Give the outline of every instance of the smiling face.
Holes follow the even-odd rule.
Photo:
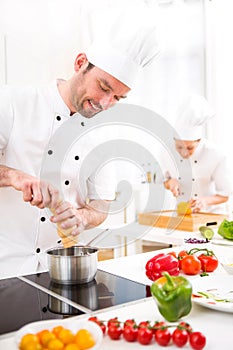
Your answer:
[[[200,140],[191,141],[179,140],[175,139],[175,146],[177,151],[181,156],[182,158],[186,159],[193,155],[195,151],[199,144]]]
[[[70,109],[72,113],[78,112],[85,117],[90,118],[96,114],[113,106],[122,98],[125,98],[130,89],[124,84],[109,74],[95,66],[90,69],[88,68],[88,62],[84,53],[77,56],[75,63],[75,73],[71,79],[67,81],[70,87],[66,91],[65,101]]]

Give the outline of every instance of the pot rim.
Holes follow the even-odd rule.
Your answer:
[[[60,246],[47,249],[45,252],[48,256],[58,257],[69,258],[86,257],[97,253],[99,249],[97,247],[89,246],[77,245],[72,246],[74,247],[65,248]],[[59,254],[59,251],[68,251],[76,248],[82,248],[86,250],[92,250],[90,253],[90,255],[63,255]],[[52,253],[55,251],[57,251],[57,253],[55,254]]]

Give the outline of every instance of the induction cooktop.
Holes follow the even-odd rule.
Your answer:
[[[11,332],[16,330],[28,323],[45,319],[64,318],[76,315],[91,313],[92,311],[99,310],[113,306],[145,298],[150,296],[150,287],[100,270],[98,270],[94,280],[88,283],[76,285],[63,285],[55,283],[51,280],[48,272],[8,279],[0,281],[0,306],[1,310],[0,325],[0,334]]]

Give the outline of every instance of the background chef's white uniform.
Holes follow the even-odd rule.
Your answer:
[[[186,160],[180,157],[179,168],[179,173],[184,175],[177,177],[180,184],[180,195],[177,199],[177,201],[188,201],[192,198],[197,199],[198,197],[209,196],[217,194],[224,196],[229,196],[232,192],[232,185],[229,178],[229,172],[227,168],[227,162],[226,157],[209,142],[205,139],[201,139],[200,143],[192,156]],[[205,209],[206,212],[221,213],[228,213],[228,208],[225,202],[217,205],[207,206]],[[190,163],[192,168],[191,191],[190,190],[190,179],[185,176],[186,168],[188,173]],[[166,174],[166,179],[175,177],[173,173],[168,170]]]
[[[178,162],[179,166],[178,171],[178,178],[172,171],[168,169],[165,176],[165,181],[171,178],[177,178],[180,185],[180,194],[176,201],[189,201],[191,198],[196,199],[199,197],[215,195],[230,196],[233,192],[233,187],[227,163],[227,157],[210,142],[203,138],[203,126],[214,116],[214,112],[204,97],[196,95],[191,95],[184,98],[177,111],[177,117],[175,127],[177,133],[175,138],[186,141],[193,141],[201,139],[198,146],[194,152],[189,158],[185,159],[180,156]],[[227,202],[221,204],[208,206],[202,211],[218,213],[228,213],[229,208]],[[190,179],[190,165],[191,167],[192,179]]]
[[[48,87],[40,88],[11,88],[7,86],[0,88],[0,164],[21,170],[33,176],[40,177],[41,166],[44,153],[51,137],[60,126],[70,118],[70,112],[59,94],[56,81]],[[22,193],[10,187],[0,188],[0,278],[31,273],[45,270],[47,265],[44,250],[58,245],[60,241],[55,224],[51,223],[49,219],[50,212],[46,209],[41,210],[23,201]],[[102,199],[111,200],[115,198],[115,189],[110,178],[108,169],[105,174],[101,172],[100,176],[87,179],[87,187],[85,191],[89,199],[95,199],[101,197]],[[68,185],[63,185],[64,199],[74,201],[78,197],[75,179],[78,171],[78,161],[73,157],[66,162],[64,173],[61,177],[62,182],[68,181]],[[85,149],[85,142],[91,142],[88,136],[79,149]],[[94,190],[95,180],[98,184],[98,194]]]

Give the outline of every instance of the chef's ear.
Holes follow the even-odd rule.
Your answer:
[[[88,66],[88,62],[87,57],[85,53],[79,53],[76,58],[74,64],[74,66],[75,72],[79,71],[81,67],[86,68]]]

